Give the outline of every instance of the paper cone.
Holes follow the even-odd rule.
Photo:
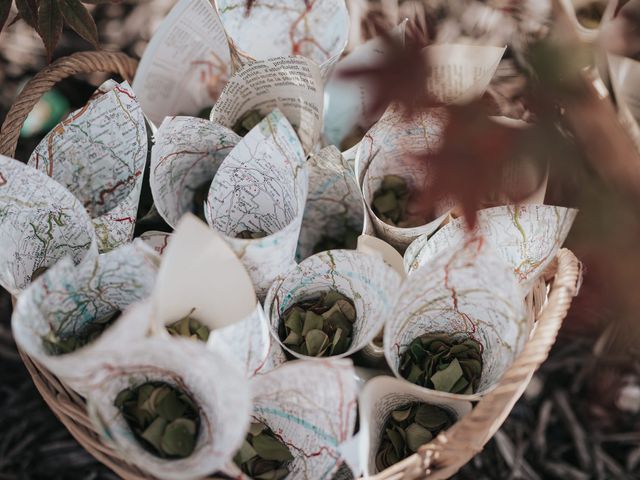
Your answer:
[[[212,183],[205,215],[210,226],[223,235],[225,239],[242,262],[250,275],[259,297],[262,298],[275,278],[290,268],[294,263],[294,257],[308,189],[308,175],[305,166],[305,157],[299,141],[290,124],[280,112],[275,110],[254,127],[230,153],[221,166]],[[267,237],[256,239],[240,239],[235,236],[246,230],[266,233]]]
[[[130,86],[125,82],[118,84],[111,80],[101,86],[84,107],[72,113],[52,130],[40,143],[31,155],[28,164],[50,176],[77,197],[91,215],[100,251],[107,251],[132,240],[148,149],[146,125],[142,111]]]
[[[265,302],[265,311],[269,319],[272,334],[289,353],[295,357],[308,359],[312,358],[295,353],[282,343],[278,333],[282,316],[286,310],[297,302],[316,297],[329,290],[335,289],[353,301],[356,311],[356,316],[351,344],[346,352],[334,357],[342,357],[350,355],[361,349],[371,341],[382,328],[385,321],[392,312],[401,280],[400,276],[381,259],[352,250],[330,250],[313,255],[302,262],[273,284],[267,295]]]
[[[97,252],[96,240],[91,221],[81,203],[69,191],[48,177],[16,160],[0,155],[0,263],[3,267],[0,271],[0,284],[16,297],[31,282],[33,273],[42,268],[50,267],[65,256],[69,256],[76,265],[87,255],[96,256]]]
[[[168,117],[163,122],[156,135],[156,142],[152,149],[151,160],[150,184],[156,208],[165,221],[174,228],[185,213],[193,211],[195,191],[207,182],[207,192],[218,169],[225,158],[241,139],[238,135],[223,126],[203,119],[192,117]],[[205,194],[198,208],[204,212]]]
[[[220,468],[230,460],[242,441],[249,422],[251,405],[248,384],[243,379],[241,370],[221,355],[208,351],[203,344],[180,338],[143,340],[125,351],[103,357],[103,371],[91,389],[88,401],[88,409],[95,426],[107,443],[114,446],[122,458],[155,476],[164,479],[186,479],[202,477]],[[115,398],[123,390],[150,381],[163,381],[188,394],[199,407],[200,423],[196,447],[191,455],[182,459],[163,459],[149,452],[137,440],[114,402]]]
[[[68,257],[61,260],[40,277],[19,296],[12,318],[12,329],[17,343],[24,352],[41,363],[50,371],[80,393],[86,393],[88,382],[92,381],[96,370],[96,364],[106,352],[121,352],[146,335],[149,324],[149,317],[132,315],[126,310],[133,304],[147,297],[151,292],[155,279],[157,268],[153,259],[136,242],[118,248],[106,254],[89,258],[76,267]],[[70,353],[52,355],[46,350],[42,339],[51,333],[59,337],[77,336],[87,332],[95,322],[118,310],[122,311],[121,315],[94,340]]]
[[[426,333],[444,333],[472,338],[482,345],[483,369],[475,395],[442,394],[450,398],[478,398],[492,389],[524,346],[530,331],[522,292],[511,270],[501,258],[489,248],[482,238],[475,237],[457,248],[434,258],[408,277],[399,293],[399,299],[385,326],[384,339],[385,356],[389,365],[396,376],[400,377],[399,366],[401,356],[414,339]]]

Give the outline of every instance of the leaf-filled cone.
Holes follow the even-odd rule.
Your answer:
[[[118,451],[122,458],[157,477],[165,479],[183,479],[200,477],[219,469],[229,462],[241,444],[249,423],[251,404],[248,383],[244,380],[241,370],[224,356],[207,350],[203,343],[181,338],[148,338],[131,346],[126,351],[104,356],[102,360],[102,372],[89,392],[88,405],[90,416],[97,429]],[[147,382],[163,382],[188,395],[196,405],[199,416],[199,432],[193,452],[185,458],[166,459],[153,454],[133,436],[130,428],[115,402],[117,397],[123,390],[136,387]]]
[[[285,312],[299,302],[316,298],[330,291],[335,290],[352,301],[356,312],[356,319],[353,325],[351,342],[346,350],[337,357],[349,355],[359,350],[371,341],[382,328],[386,318],[391,314],[401,282],[400,276],[389,266],[379,258],[351,250],[330,250],[311,256],[296,266],[275,282],[269,291],[265,301],[265,312],[268,316],[272,335],[278,338],[283,348],[293,355],[300,358],[311,358],[300,354],[288,347],[279,334]]]

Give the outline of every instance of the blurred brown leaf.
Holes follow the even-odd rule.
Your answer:
[[[38,16],[38,6],[35,0],[16,0],[16,6],[21,17],[28,25],[37,30]]]
[[[84,5],[78,0],[58,0],[58,5],[67,24],[84,39],[91,43],[94,47],[98,48],[98,34],[96,25],[93,18]]]
[[[51,61],[53,51],[59,40],[62,33],[63,23],[63,19],[56,0],[40,0],[38,11],[38,32],[44,43],[47,54],[48,61]]]
[[[0,31],[1,31],[5,24],[9,15],[11,8],[12,1],[10,0],[0,0]]]

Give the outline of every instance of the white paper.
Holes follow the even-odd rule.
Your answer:
[[[342,76],[347,71],[379,65],[390,52],[389,40],[377,37],[359,46],[338,62],[327,84],[325,92],[324,133],[327,143],[337,146],[357,127],[367,130],[380,116],[383,112],[372,112],[375,90],[370,79],[366,77],[354,77],[346,78]],[[404,42],[404,29],[398,26],[391,33],[391,39],[400,42]]]
[[[155,326],[158,330],[190,314],[204,325],[212,329],[225,327],[246,318],[256,309],[256,297],[250,278],[234,253],[220,236],[215,233],[193,215],[187,213],[178,225],[164,254],[152,298]]]
[[[314,62],[302,56],[284,56],[253,62],[245,66],[233,75],[211,111],[210,119],[231,129],[243,115],[251,111],[257,111],[264,117],[275,109],[280,110],[295,129],[306,152],[311,152],[319,139],[322,126],[323,96],[323,84],[320,70]]]
[[[360,430],[358,437],[356,468],[360,467],[362,471],[355,471],[355,476],[362,473],[366,476],[378,473],[375,464],[375,457],[379,448],[384,427],[392,411],[414,403],[424,403],[436,406],[446,411],[457,421],[471,411],[471,402],[448,398],[435,391],[427,390],[398,379],[386,376],[382,376],[373,379],[367,383],[359,396],[359,408]]]
[[[38,171],[18,161],[0,155],[0,266],[0,284],[15,297],[30,283],[33,272],[42,267],[50,267],[63,257],[68,256],[77,264],[87,255],[97,255],[96,239],[91,220],[79,200],[61,185]]]
[[[85,106],[73,112],[44,137],[31,155],[28,164],[48,175],[72,192],[85,207],[92,218],[100,251],[107,251],[132,240],[148,149],[147,132],[143,114],[130,86],[126,82],[118,84],[110,79],[98,89]]]
[[[637,129],[640,124],[640,62],[632,59],[615,55],[608,55],[612,83],[618,104],[626,107],[635,121]]]
[[[146,114],[155,125],[161,124],[165,116],[180,115],[196,115],[201,109],[213,105],[231,74],[231,55],[225,32],[216,11],[208,0],[180,0],[161,24],[148,44],[136,71],[133,87]]]
[[[392,312],[401,282],[401,277],[389,266],[379,258],[353,250],[329,250],[309,257],[276,281],[270,289],[264,302],[266,315],[269,319],[272,335],[277,338],[282,347],[295,357],[308,359],[316,357],[303,356],[289,349],[279,338],[278,331],[282,316],[286,310],[297,302],[318,296],[332,289],[337,290],[353,301],[356,313],[351,344],[346,352],[333,358],[348,356],[363,348],[377,335]]]
[[[302,2],[298,0],[280,0],[276,3],[265,0],[257,0],[251,4],[251,9],[247,12],[247,2],[243,0],[215,0],[222,22],[233,45],[238,49],[241,61],[246,62],[287,55],[301,55],[313,61],[320,66],[324,76],[328,75],[330,68],[341,55],[348,41],[349,16],[343,0],[329,0]]]
[[[249,385],[242,377],[241,369],[223,356],[207,350],[204,344],[181,338],[160,339],[156,338],[143,340],[124,352],[105,355],[102,362],[103,371],[98,376],[99,380],[92,387],[88,400],[88,410],[95,427],[107,443],[114,446],[124,460],[159,478],[166,479],[190,479],[203,477],[219,469],[228,463],[243,440],[250,421],[251,406]],[[200,423],[198,438],[194,452],[188,457],[181,459],[163,459],[154,455],[141,446],[135,438],[114,401],[119,392],[127,388],[134,387],[148,381],[163,381],[188,393],[199,407]]]
[[[205,211],[207,221],[216,231],[220,232],[247,269],[258,294],[261,299],[275,278],[294,265],[294,257],[308,189],[308,177],[303,149],[291,125],[279,111],[275,110],[254,127],[229,154],[220,167],[212,183]],[[235,236],[245,230],[266,232],[268,236],[258,239],[240,239]]]
[[[171,237],[170,233],[158,231],[148,231],[141,234],[139,238],[147,245],[155,251],[158,255],[162,255],[167,247]]]
[[[363,202],[353,169],[334,146],[328,146],[316,154],[312,154],[306,163],[309,170],[309,192],[298,243],[298,258],[303,259],[313,254],[317,244],[325,238],[334,239],[343,237],[346,231],[361,232],[363,227]]]
[[[386,263],[390,266],[403,278],[406,276],[404,269],[402,256],[389,244],[378,238],[364,234],[358,238],[357,250],[363,253],[381,258]]]
[[[155,263],[137,241],[98,256],[91,256],[75,267],[69,256],[59,261],[33,283],[19,296],[12,319],[12,327],[15,339],[20,348],[77,391],[84,394],[95,375],[96,365],[105,353],[111,351],[125,351],[128,343],[138,341],[146,335],[149,317],[135,317],[125,313],[129,306],[145,298],[151,293],[157,270]],[[50,355],[44,348],[43,337],[51,333],[63,338],[81,333],[91,324],[117,310],[124,312],[92,342],[70,353],[59,355]]]
[[[291,472],[286,478],[290,480],[331,480],[343,462],[338,446],[353,435],[356,419],[356,399],[357,389],[354,370],[350,360],[322,360],[315,362],[299,361],[289,362],[273,371],[253,379],[251,385],[254,396],[254,419],[263,422],[277,434],[290,449],[294,459],[289,466]]]
[[[410,274],[437,257],[458,248],[467,238],[481,235],[511,268],[525,295],[530,291],[536,281],[555,257],[565,240],[577,214],[577,210],[554,206],[540,205],[513,205],[485,209],[477,212],[477,224],[470,233],[463,217],[451,221],[431,237],[421,236],[412,243],[405,253],[405,269]]]
[[[433,233],[447,217],[454,203],[450,200],[444,198],[436,204],[435,217],[425,221],[425,225],[409,228],[402,228],[390,225],[384,222],[375,215],[371,206],[374,194],[380,187],[383,177],[390,174],[403,176],[411,192],[420,192],[433,183],[431,168],[424,162],[418,161],[412,156],[436,152],[440,146],[444,129],[447,119],[446,110],[437,108],[419,113],[414,118],[407,118],[399,108],[392,105],[378,122],[370,129],[361,142],[356,155],[356,171],[362,190],[368,213],[377,236],[401,251],[420,235]]]
[[[510,268],[487,244],[480,236],[468,240],[456,249],[445,252],[429,261],[408,277],[399,293],[399,299],[392,314],[387,317],[384,334],[384,346],[387,362],[396,376],[400,377],[398,369],[401,355],[415,338],[426,333],[464,334],[478,341],[482,346],[483,369],[476,393],[472,395],[441,393],[449,398],[478,398],[493,388],[521,350],[529,336],[530,330],[522,292]]]
[[[167,223],[174,228],[184,213],[192,211],[194,194],[197,188],[206,182],[211,182],[225,157],[240,141],[241,137],[225,127],[204,119],[193,117],[167,117],[158,130],[155,144],[152,149],[151,158],[150,184],[155,206],[158,212]]]
[[[463,104],[484,94],[507,47],[501,47],[461,44],[442,44],[425,47],[424,52],[428,59],[429,68],[427,82],[427,90],[429,94],[439,101],[446,104],[452,103]]]
[[[229,358],[234,358],[236,363],[242,368],[248,378],[268,372],[286,361],[284,353],[280,346],[270,334],[269,325],[262,306],[258,304],[253,312],[247,317],[236,323],[220,329],[213,330],[210,334],[207,345],[213,351],[221,350],[226,351]]]

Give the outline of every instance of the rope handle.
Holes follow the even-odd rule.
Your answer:
[[[14,157],[21,128],[28,115],[41,97],[61,80],[70,76],[82,73],[105,72],[117,74],[130,82],[133,78],[138,62],[124,53],[100,51],[74,53],[69,56],[60,58],[36,74],[26,85],[20,93],[10,109],[0,129],[0,154],[10,157]]]

